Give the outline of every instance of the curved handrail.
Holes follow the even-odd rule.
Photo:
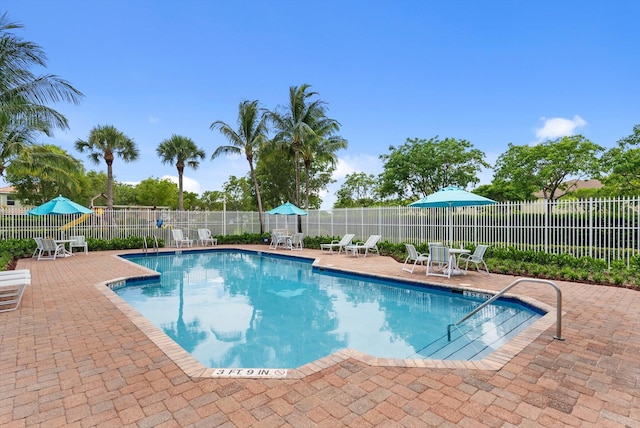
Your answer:
[[[483,303],[457,322],[453,324],[449,324],[447,328],[447,333],[448,341],[451,341],[451,327],[457,326],[468,319],[479,311],[499,298],[516,285],[523,282],[529,282],[546,283],[552,286],[556,291],[557,301],[556,308],[557,314],[556,331],[556,335],[553,336],[554,339],[563,341],[565,339],[561,337],[562,314],[562,294],[560,289],[556,284],[551,281],[541,279],[527,278],[519,278],[506,287],[491,298]]]

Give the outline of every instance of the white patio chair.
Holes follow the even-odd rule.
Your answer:
[[[334,250],[338,248],[338,255],[345,249],[345,247],[352,244],[352,241],[356,234],[345,234],[340,241],[334,240],[329,243],[321,243],[321,252],[328,252],[333,254]]]
[[[292,238],[289,233],[286,229],[274,229],[271,235],[271,239],[269,247],[271,249],[276,249],[280,248],[287,249],[291,249],[291,244]]]
[[[478,245],[475,250],[473,254],[461,254],[458,258],[458,266],[460,266],[460,262],[463,261],[465,262],[465,273],[468,269],[469,263],[474,263],[477,271],[480,273],[479,264],[482,264],[487,274],[489,274],[488,268],[483,258],[485,253],[488,248],[488,245]]]
[[[55,242],[54,239],[48,238],[42,238],[42,251],[39,252],[37,260],[54,260],[58,257],[64,257],[65,253],[64,244]]]
[[[303,233],[298,232],[293,235],[291,239],[291,250],[302,250],[303,248]]]
[[[32,256],[32,258],[36,257],[41,255],[43,248],[42,239],[44,238],[40,237],[35,237],[33,238],[36,243],[36,248],[33,253]]]
[[[379,251],[377,245],[378,241],[381,239],[381,235],[370,235],[366,242],[358,242],[354,244],[345,246],[345,250],[347,253],[351,253],[356,256],[359,256],[361,251],[364,250],[363,256],[366,257],[369,252],[375,253],[379,255]]]
[[[212,246],[217,245],[217,238],[213,238],[211,235],[211,231],[208,229],[198,229],[198,239],[201,245],[206,247],[207,243],[211,243]]]
[[[450,278],[454,261],[453,255],[449,254],[449,248],[442,246],[432,246],[429,250],[429,254],[426,269],[426,275],[440,276]],[[442,273],[437,273],[439,271]]]
[[[71,240],[70,245],[70,249],[71,253],[73,252],[73,248],[83,248],[85,254],[88,254],[88,245],[86,241],[84,236],[80,235],[78,236],[71,236],[69,239]]]
[[[172,231],[173,238],[175,242],[176,248],[180,248],[183,244],[189,247],[191,247],[193,243],[193,240],[184,237],[182,229],[177,229],[173,228]]]
[[[424,264],[424,262],[428,261],[428,255],[424,254],[418,252],[413,244],[409,244],[405,243],[408,255],[401,270],[413,273],[417,263]],[[413,261],[413,264],[410,269],[406,265],[411,261]]]

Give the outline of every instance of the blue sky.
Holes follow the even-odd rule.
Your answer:
[[[339,152],[338,182],[327,189],[323,208],[330,207],[345,174],[361,171],[378,175],[383,169],[378,156],[412,138],[448,137],[469,140],[493,164],[509,143],[521,145],[578,133],[607,148],[631,133],[633,126],[640,123],[640,25],[640,3],[634,0],[446,1],[366,1],[346,0],[310,1],[120,0],[98,1],[62,0],[4,0],[0,9],[25,26],[18,34],[42,47],[48,58],[48,69],[37,72],[56,74],[67,80],[87,96],[79,106],[63,104],[53,106],[68,117],[71,130],[55,132],[55,137],[40,142],[57,144],[84,162],[87,169],[106,171],[104,164],[96,165],[74,149],[74,140],[87,138],[93,126],[112,124],[137,142],[141,159],[134,163],[114,162],[114,174],[120,182],[137,182],[150,177],[178,176],[174,166],[162,164],[154,151],[160,142],[175,133],[191,138],[208,153],[198,170],[185,170],[185,189],[192,191],[219,190],[230,175],[243,176],[249,171],[245,158],[210,160],[211,152],[228,141],[208,128],[215,119],[235,125],[240,101],[256,99],[269,110],[287,103],[288,87],[308,83],[328,105],[328,115],[341,123],[340,135],[348,140],[348,149]],[[483,172],[481,183],[490,183],[492,171]]]

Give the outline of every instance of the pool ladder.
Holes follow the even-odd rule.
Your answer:
[[[153,238],[154,244],[154,250],[156,254],[157,256],[159,251],[159,246],[158,241],[156,236],[155,235],[151,238]],[[143,241],[143,247],[145,255],[148,253],[148,247],[146,238],[144,238]]]
[[[527,278],[519,278],[513,282],[491,298],[483,303],[468,314],[455,323],[447,325],[447,335],[448,341],[451,341],[451,328],[459,325],[503,295],[512,288],[518,284],[523,282],[546,283],[552,286],[556,291],[556,301],[557,299],[556,308],[557,313],[556,328],[556,335],[553,336],[554,339],[562,341],[565,339],[561,337],[562,315],[562,296],[560,288],[556,284],[551,281],[539,279]]]

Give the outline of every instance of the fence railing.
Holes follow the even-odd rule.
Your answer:
[[[443,208],[380,207],[321,210],[310,210],[307,216],[300,217],[303,232],[308,236],[340,237],[346,233],[355,233],[358,240],[365,240],[370,234],[381,234],[383,241],[419,243],[432,241],[449,242],[449,233],[453,245],[485,243],[494,246],[539,251],[558,254],[565,253],[578,257],[587,256],[608,261],[623,260],[628,264],[631,257],[640,253],[640,197],[559,201],[513,202],[477,207]],[[125,238],[129,236],[154,236],[172,244],[171,228],[181,228],[186,236],[196,240],[198,228],[208,228],[214,236],[261,232],[257,212],[219,211],[118,210],[110,211],[101,209],[92,214],[83,216],[67,215],[27,216],[24,210],[5,210],[0,213],[0,237],[4,239],[43,236],[59,237],[77,235],[104,239]],[[297,229],[297,216],[264,215],[265,231],[282,228]]]

